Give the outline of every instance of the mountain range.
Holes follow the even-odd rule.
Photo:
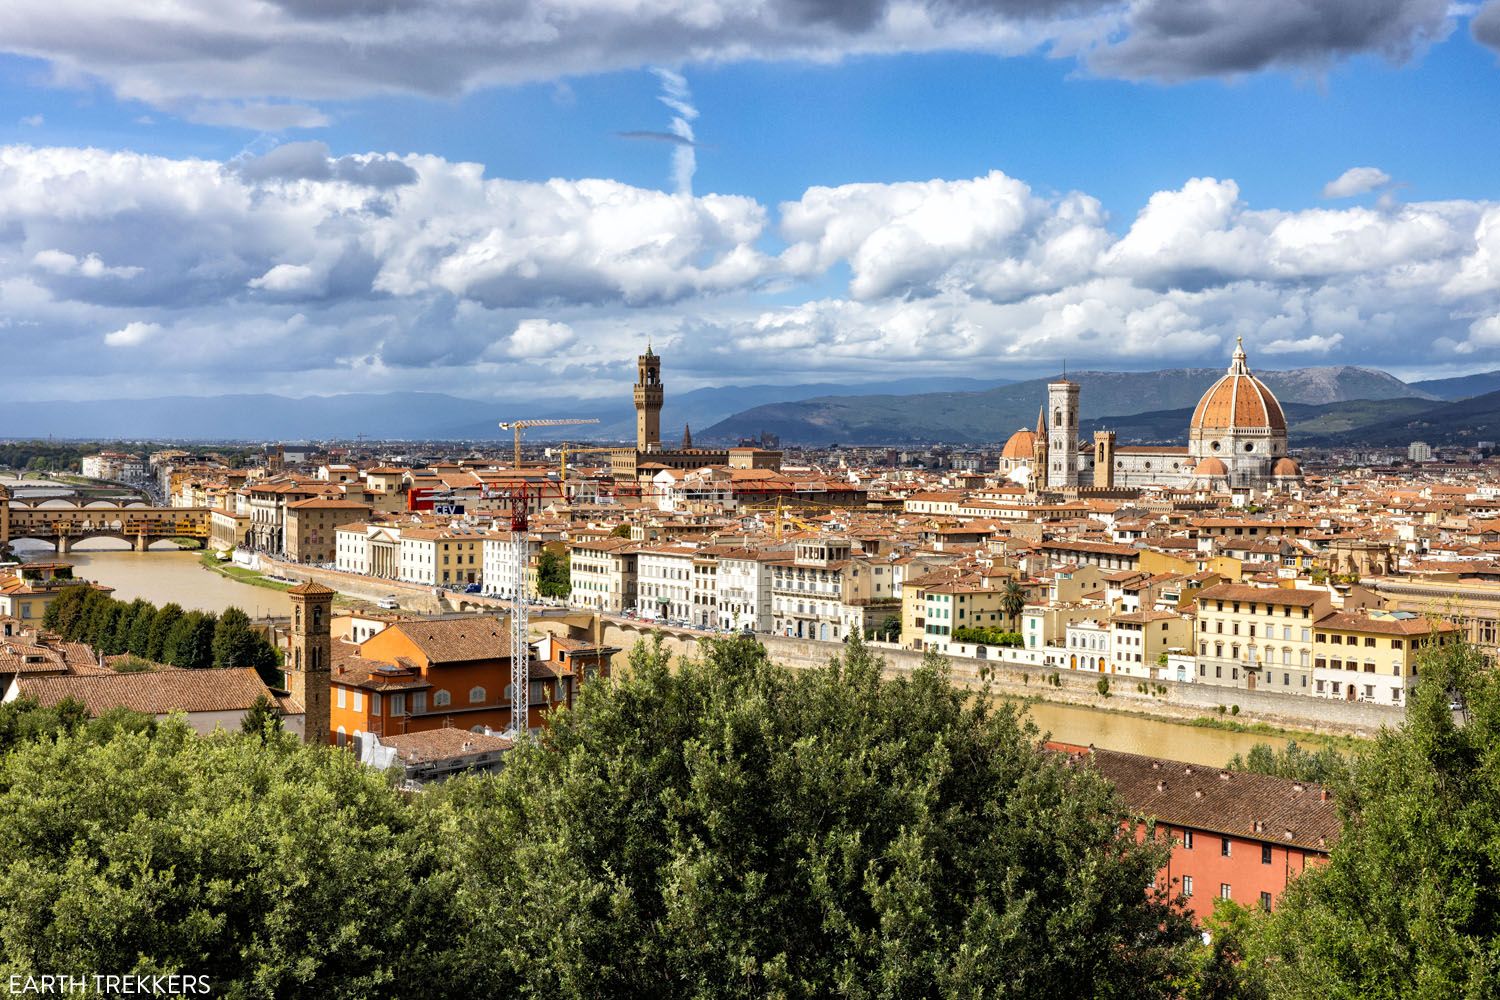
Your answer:
[[[837,395],[758,405],[703,430],[700,439],[726,441],[757,436],[762,430],[777,434],[785,441],[811,444],[960,443],[1004,442],[1016,429],[1034,426],[1050,379],[1035,379],[977,391],[930,393],[914,395]],[[1222,369],[1197,368],[1136,372],[1071,371],[1067,377],[1080,385],[1080,417],[1085,423],[1116,426],[1122,441],[1180,440],[1185,437],[1188,416],[1205,390],[1224,373]],[[1284,405],[1305,404],[1313,406],[1401,400],[1403,414],[1410,400],[1429,405],[1439,402],[1444,390],[1461,391],[1462,386],[1439,383],[1433,388],[1404,382],[1385,372],[1351,365],[1256,372]],[[1120,419],[1144,414],[1169,414],[1176,425],[1152,422],[1125,431]],[[1178,419],[1174,412],[1185,408],[1188,414]]]
[[[510,436],[496,425],[503,419],[589,416],[599,424],[532,430],[532,440],[628,441],[634,437],[634,410],[624,388],[611,400],[516,399],[494,402],[423,392],[361,393],[296,398],[265,394],[12,403],[0,425],[0,437],[136,440],[288,441],[364,437],[395,440],[498,440]],[[673,394],[669,380],[662,435],[669,448],[677,443],[682,425],[692,425],[696,444],[725,444],[771,431],[788,444],[893,444],[1002,442],[1018,428],[1034,426],[1049,381],[930,377],[892,380],[857,386],[823,383],[707,387]],[[1418,437],[1436,445],[1500,439],[1500,371],[1408,383],[1377,369],[1343,366],[1256,372],[1284,403],[1294,444],[1403,444]],[[1068,373],[1081,387],[1082,432],[1109,426],[1123,443],[1182,442],[1193,405],[1223,369],[1195,368],[1137,372],[1084,371]]]

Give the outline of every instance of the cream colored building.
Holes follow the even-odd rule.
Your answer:
[[[1312,693],[1315,623],[1331,610],[1331,597],[1326,591],[1277,588],[1225,583],[1204,589],[1196,595],[1198,674],[1197,682],[1249,690],[1265,690],[1306,695]]]

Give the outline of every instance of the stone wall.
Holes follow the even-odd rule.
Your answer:
[[[1221,718],[1247,724],[1258,722],[1294,729],[1369,736],[1384,726],[1400,726],[1405,712],[1396,707],[1260,691],[1249,691],[1173,681],[1150,682],[1123,676],[1109,677],[1109,696],[1100,695],[1097,684],[1103,675],[1086,671],[1049,669],[1032,663],[948,656],[952,682],[972,689],[982,685],[986,673],[996,694],[1146,714],[1169,719]],[[844,643],[759,635],[774,662],[800,669],[822,667],[845,649]],[[635,641],[656,630],[644,624],[605,619],[603,641],[621,648],[615,663],[623,663]],[[887,663],[886,676],[898,676],[918,668],[924,660],[920,652],[884,647],[877,650]],[[669,649],[678,656],[693,650],[703,633],[670,629],[661,631]],[[1036,655],[1020,649],[1007,652],[1020,659]]]

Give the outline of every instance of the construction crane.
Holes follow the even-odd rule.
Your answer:
[[[774,511],[773,532],[773,540],[780,542],[782,535],[784,523],[790,523],[803,530],[817,532],[820,527],[787,512],[779,497],[773,506],[766,504],[749,504],[741,505],[739,509],[759,512],[768,511]]]
[[[512,430],[514,434],[514,466],[519,469],[521,462],[521,434],[524,429],[536,427],[594,424],[600,423],[597,418],[549,418],[545,419],[533,419],[499,422],[499,428],[503,430]]]
[[[505,553],[506,575],[511,591],[510,639],[511,651],[511,738],[516,741],[526,738],[529,732],[529,608],[526,595],[526,573],[528,564],[529,494],[523,483],[509,493],[511,536]]]
[[[563,444],[560,449],[559,478],[560,484],[566,484],[568,454],[605,453],[620,450],[616,447],[580,447],[569,444]]]

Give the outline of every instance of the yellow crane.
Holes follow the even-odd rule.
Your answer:
[[[559,450],[559,481],[561,485],[566,485],[567,465],[569,454],[610,453],[619,450],[617,446],[599,447],[582,447],[564,443]]]
[[[789,523],[802,530],[816,532],[820,530],[820,526],[816,525],[787,512],[782,501],[779,497],[774,506],[767,504],[751,504],[741,505],[739,509],[759,512],[768,511],[774,511],[774,517],[772,529],[774,541],[781,541],[784,523]]]
[[[521,463],[521,435],[523,430],[528,428],[572,425],[595,424],[599,423],[598,418],[547,418],[545,419],[528,419],[499,422],[499,428],[503,430],[512,430],[514,434],[514,466],[519,470]]]

